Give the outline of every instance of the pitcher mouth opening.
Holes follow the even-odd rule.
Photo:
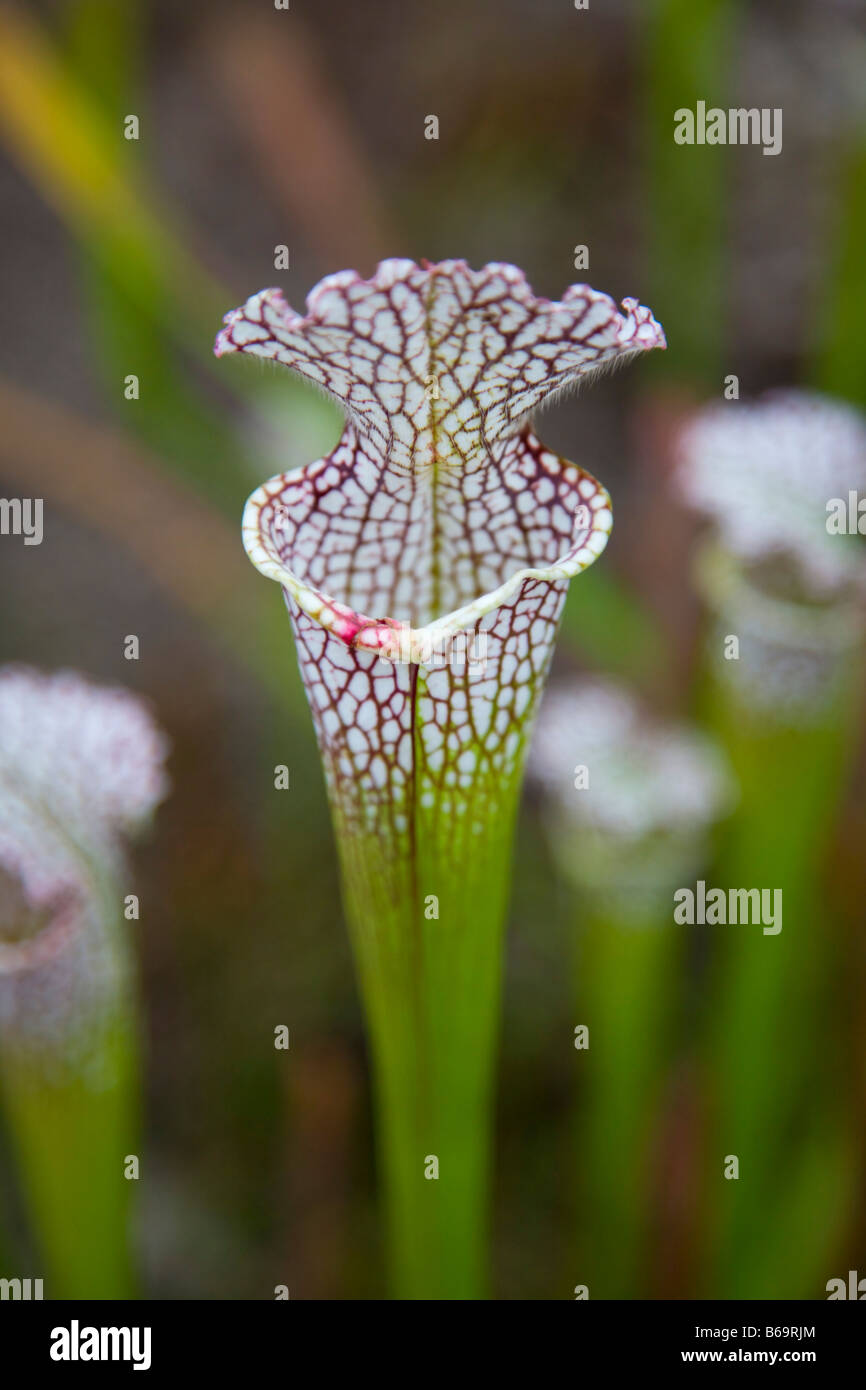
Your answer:
[[[554,557],[509,568],[500,583],[419,626],[399,617],[369,615],[307,580],[292,563],[292,522],[280,513],[279,495],[304,479],[305,469],[277,476],[254,491],[246,503],[242,525],[243,543],[251,561],[261,573],[281,584],[287,600],[352,649],[369,651],[388,661],[423,665],[436,664],[439,654],[460,636],[472,637],[487,616],[512,600],[527,581],[567,582],[594,562],[607,544],[613,520],[609,495],[594,478],[572,465],[577,476],[571,542]]]

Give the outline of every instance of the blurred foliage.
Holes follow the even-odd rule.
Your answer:
[[[676,145],[672,138],[673,112],[684,107],[695,109],[698,99],[710,105],[721,104],[729,87],[736,26],[742,7],[740,0],[658,0],[643,8],[644,41],[645,143],[644,193],[649,211],[648,299],[664,325],[678,377],[709,391],[718,390],[728,335],[727,314],[729,186],[730,151],[714,148],[709,155],[705,147]]]
[[[866,320],[866,280],[862,268],[863,247],[866,242],[866,134],[847,142],[835,163],[840,175],[836,211],[835,244],[831,249],[828,292],[819,314],[819,339],[814,370],[816,382],[822,389],[845,397],[862,408],[866,407],[866,363],[863,345],[863,325]]]

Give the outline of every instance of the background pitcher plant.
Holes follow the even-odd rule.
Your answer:
[[[247,503],[243,531],[249,558],[284,589],[325,768],[340,855],[345,898],[372,1039],[395,1292],[405,1297],[478,1297],[483,1291],[491,1075],[500,985],[501,931],[508,889],[510,846],[527,732],[548,666],[566,585],[604,550],[612,521],[608,495],[589,473],[546,450],[528,425],[529,414],[553,394],[603,365],[665,342],[649,311],[628,299],[620,312],[609,297],[578,284],[558,304],[534,296],[517,268],[493,263],[476,273],[460,260],[431,265],[391,259],[367,282],[351,271],[326,278],[309,296],[305,317],[292,312],[277,290],[264,290],[228,316],[215,351],[241,351],[281,362],[335,397],[347,415],[343,435],[329,456],[259,487]]]

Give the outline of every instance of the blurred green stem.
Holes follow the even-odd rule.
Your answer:
[[[0,1063],[0,1085],[25,1200],[44,1261],[45,1297],[51,1299],[129,1299],[136,1296],[129,1242],[130,1207],[135,1183],[124,1178],[124,1158],[138,1152],[138,1069],[133,1034],[119,1021],[100,1041],[99,1056],[91,1059],[105,1075],[98,1085],[70,1071],[60,1076],[48,1076],[38,1060],[6,1052]]]
[[[4,1024],[0,1047],[0,1089],[24,1203],[45,1266],[36,1275],[45,1279],[46,1299],[126,1299],[136,1297],[130,1243],[130,1214],[137,1181],[124,1173],[127,1158],[139,1159],[140,1089],[137,1010],[127,921],[117,913],[122,894],[118,876],[77,840],[78,826],[56,825],[80,874],[75,890],[82,903],[72,934],[53,957],[6,979],[17,991],[15,1009]],[[41,805],[33,813],[47,815]]]

